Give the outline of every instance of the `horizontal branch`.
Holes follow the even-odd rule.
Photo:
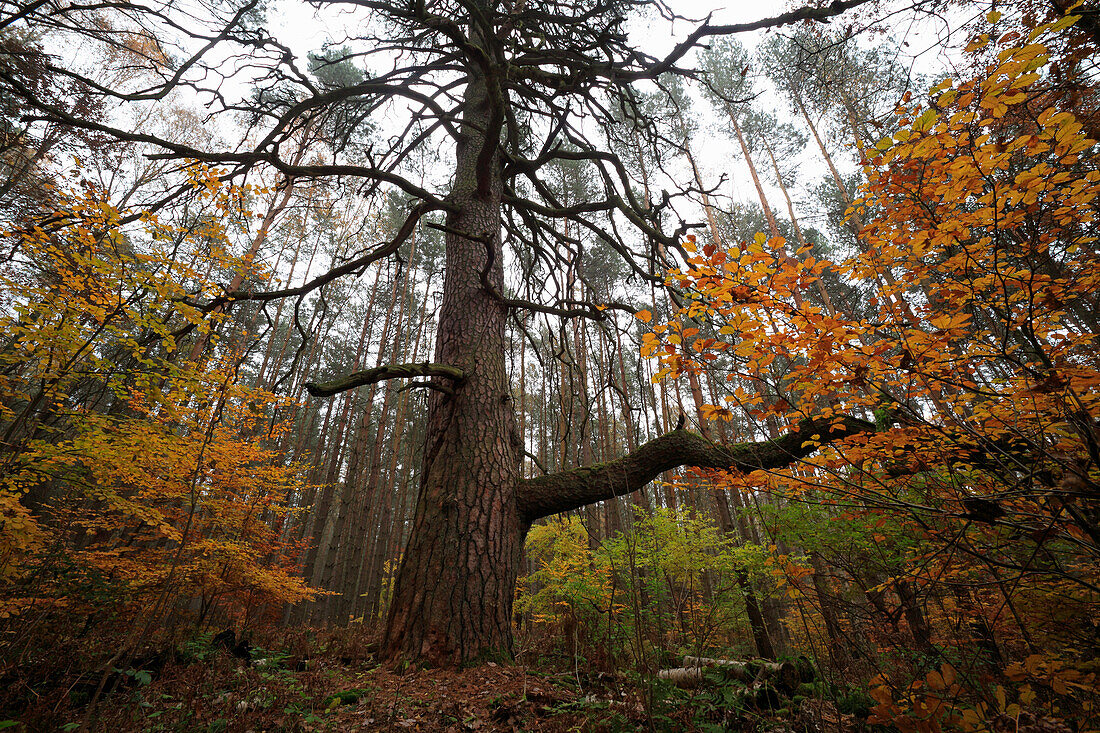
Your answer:
[[[775,440],[727,445],[717,444],[687,429],[677,429],[644,444],[624,457],[605,463],[592,465],[525,480],[518,486],[517,497],[520,513],[529,521],[638,491],[663,472],[684,466],[727,469],[744,472],[785,467],[813,453],[820,445],[856,434],[875,431],[875,424],[849,417],[801,421],[797,429]]]
[[[309,394],[315,397],[327,397],[362,386],[390,379],[405,379],[419,377],[443,377],[458,383],[465,377],[463,371],[459,368],[444,364],[424,362],[381,366],[367,370],[355,372],[342,378],[321,384],[308,382],[304,385]]]

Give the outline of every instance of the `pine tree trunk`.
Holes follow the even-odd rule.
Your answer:
[[[395,393],[392,383],[387,383],[383,388],[383,399],[377,424],[373,426],[374,438],[370,443],[370,457],[365,466],[365,480],[355,482],[357,497],[346,550],[341,552],[338,564],[343,574],[340,590],[342,594],[338,602],[330,606],[329,619],[342,623],[351,618],[360,593],[360,580],[368,561],[370,547],[376,531],[376,525],[370,525],[370,519],[377,510],[377,503],[388,501],[389,497],[380,495],[381,457],[386,438],[390,412],[390,404]],[[393,363],[401,363],[398,352],[401,337],[405,298],[408,289],[410,269],[406,269],[403,279],[394,274],[391,296],[384,323],[377,362],[380,367],[389,356]],[[372,414],[377,385],[372,385],[365,413],[365,423]],[[401,422],[395,422],[393,432],[400,429]],[[392,353],[386,346],[392,338]],[[415,240],[410,258],[415,255]],[[359,465],[364,468],[361,456]]]
[[[511,624],[514,589],[526,526],[517,508],[515,491],[519,477],[518,440],[514,433],[514,410],[505,371],[506,309],[482,283],[483,275],[497,292],[504,290],[500,232],[502,187],[497,152],[487,162],[482,154],[491,113],[488,83],[472,69],[464,103],[463,136],[457,147],[456,179],[449,200],[453,207],[447,219],[445,281],[437,335],[436,361],[460,368],[466,377],[449,394],[431,393],[421,483],[410,540],[402,558],[383,640],[382,657],[392,660],[407,658],[434,665],[455,665],[498,656],[510,658],[513,648]]]
[[[317,566],[319,557],[324,557],[327,547],[322,547],[325,536],[340,468],[346,443],[346,432],[355,398],[353,393],[343,395],[342,403],[333,437],[324,446],[328,452],[328,465],[324,475],[320,498],[311,513],[312,531],[312,541],[307,549],[303,569],[303,576],[308,579],[311,585],[320,585],[320,572]],[[381,271],[376,276],[353,366],[357,369],[363,356],[369,324],[372,318],[374,298]],[[317,608],[318,604],[304,604],[296,610],[295,615],[297,619],[307,619]],[[334,541],[336,537],[330,537],[329,542]]]
[[[799,249],[806,249],[808,245],[794,210],[793,202],[788,189],[784,182],[780,168],[773,149],[765,138],[764,146],[771,162],[779,188],[785,200],[792,228],[799,244]],[[836,312],[831,297],[825,288],[821,278],[815,278],[815,285],[823,304],[830,315],[835,315]]]
[[[776,220],[768,202],[754,162],[733,109],[727,104],[727,112],[741,149],[756,190],[769,227],[769,231],[772,237],[778,237],[780,234]]]

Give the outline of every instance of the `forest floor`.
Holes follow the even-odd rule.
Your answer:
[[[400,674],[374,665],[319,659],[312,669],[300,671],[261,666],[225,665],[225,659],[201,669],[194,665],[166,671],[164,677],[143,688],[118,695],[104,704],[96,728],[102,730],[291,731],[567,731],[600,729],[603,710],[585,702],[574,681],[564,675],[544,674],[520,667],[489,665],[463,670],[410,670]]]
[[[608,675],[579,675],[491,663],[466,670],[416,669],[398,672],[366,662],[348,662],[333,658],[312,659],[305,670],[282,664],[247,663],[225,655],[218,659],[169,666],[148,684],[131,686],[106,696],[100,705],[94,731],[252,731],[544,731],[550,733],[573,731],[625,731],[649,728],[643,697],[622,679]],[[656,730],[685,729],[669,718]],[[70,720],[78,722],[82,709],[77,705]]]
[[[641,681],[635,674],[586,671],[583,665],[541,662],[536,666],[486,664],[465,670],[421,669],[394,670],[375,664],[367,642],[342,634],[325,639],[285,638],[284,651],[211,643],[209,638],[176,646],[172,652],[130,660],[129,666],[96,673],[57,672],[48,679],[41,673],[51,662],[57,671],[58,658],[31,660],[20,675],[5,674],[4,710],[0,710],[0,729],[19,731],[78,731],[86,723],[91,731],[197,731],[206,733],[320,731],[619,731],[768,730],[784,733],[826,730],[838,732],[861,729],[854,717],[816,706],[833,704],[807,698],[782,708],[730,715],[722,703],[723,689],[688,692]]]

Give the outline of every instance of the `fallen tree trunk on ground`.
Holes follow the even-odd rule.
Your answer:
[[[789,695],[793,693],[801,682],[811,682],[814,676],[813,668],[809,663],[797,664],[790,662],[775,662],[764,660],[752,660],[746,661],[717,659],[689,656],[685,656],[682,661],[683,667],[662,670],[658,671],[658,678],[668,681],[677,687],[686,688],[698,687],[707,680],[706,669],[719,671],[722,677],[739,681],[749,688],[756,689],[771,686]]]

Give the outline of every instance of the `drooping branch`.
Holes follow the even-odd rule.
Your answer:
[[[463,371],[457,367],[436,363],[423,362],[394,365],[385,365],[362,371],[355,372],[342,378],[321,384],[310,382],[305,383],[306,390],[314,397],[327,397],[362,386],[390,379],[406,379],[418,377],[442,377],[455,382],[461,381],[464,377]]]
[[[348,274],[360,272],[375,262],[396,253],[414,231],[416,226],[424,215],[439,208],[433,202],[422,202],[413,208],[394,237],[362,255],[346,262],[298,286],[274,291],[230,291],[201,305],[192,303],[205,312],[209,312],[219,305],[234,301],[268,301],[291,297],[300,297]]]
[[[575,307],[562,307],[542,304],[527,300],[504,297],[488,278],[495,260],[495,250],[485,239],[487,251],[487,259],[480,276],[483,288],[502,305],[509,308],[517,308],[554,315],[564,318],[583,317],[602,321],[607,317],[606,310],[613,309],[633,314],[638,309],[630,305],[616,302],[599,304],[573,299],[562,299],[561,303]],[[461,235],[468,238],[477,239],[466,234]]]
[[[594,502],[628,494],[640,489],[663,472],[683,466],[726,469],[745,472],[784,467],[813,453],[819,445],[857,434],[876,430],[873,423],[846,416],[827,419],[803,420],[797,429],[775,440],[722,446],[686,429],[677,429],[644,444],[624,457],[605,463],[592,465],[525,480],[518,486],[517,497],[520,512],[527,521],[578,508]]]

